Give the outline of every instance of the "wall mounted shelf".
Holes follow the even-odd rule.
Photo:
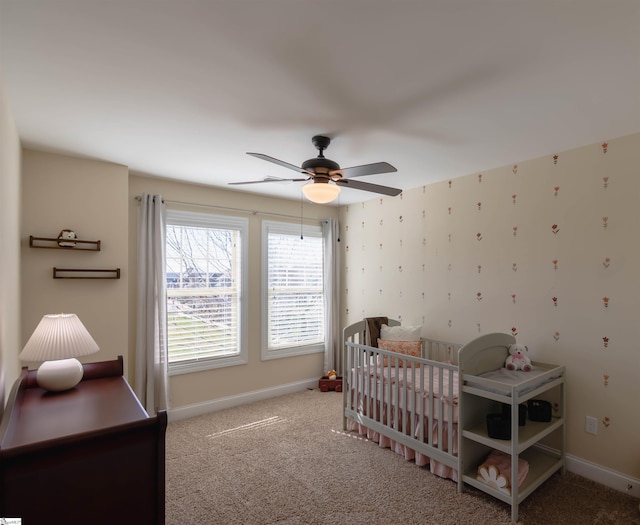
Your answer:
[[[74,239],[72,240],[66,240],[63,242],[72,242],[76,244],[73,246],[60,246],[59,243],[60,239],[56,238],[51,238],[30,236],[29,241],[29,246],[33,248],[56,249],[82,251],[101,251],[101,240],[94,241]]]
[[[53,267],[53,278],[56,279],[120,279],[120,268],[112,269],[79,269],[59,268]]]

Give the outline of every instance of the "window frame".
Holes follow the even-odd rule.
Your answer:
[[[240,242],[239,254],[240,258],[240,267],[238,271],[240,282],[238,293],[238,300],[240,301],[238,325],[238,351],[236,355],[212,356],[202,359],[173,362],[168,362],[168,372],[170,376],[207,370],[247,364],[249,360],[248,347],[248,272],[249,260],[248,256],[249,232],[249,222],[247,218],[171,209],[167,209],[165,219],[166,225],[235,230],[239,232]],[[165,258],[165,269],[167,263]]]
[[[323,323],[326,323],[326,309],[324,297],[326,292],[324,278],[324,236],[320,225],[303,225],[286,222],[264,220],[262,224],[262,247],[261,260],[262,270],[261,299],[262,317],[261,344],[261,357],[262,361],[310,354],[321,353],[325,352],[325,330],[323,330],[322,342],[307,344],[298,344],[290,346],[270,349],[268,328],[269,320],[269,292],[268,288],[269,278],[269,262],[268,258],[269,246],[269,233],[278,233],[308,237],[320,238],[322,242],[322,253],[321,257],[323,281],[322,286],[323,302]]]

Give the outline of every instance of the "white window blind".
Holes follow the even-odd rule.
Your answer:
[[[265,260],[266,302],[266,353],[263,347],[263,358],[270,358],[322,350],[324,338],[323,254],[323,241],[320,227],[306,226],[301,237],[300,225],[264,221],[263,226],[263,240],[267,246]]]
[[[242,218],[238,220],[212,215],[167,211],[167,240],[166,261],[169,368],[174,372],[187,371],[246,362],[242,335],[244,303],[242,290],[244,285],[244,260],[243,253],[245,225]]]

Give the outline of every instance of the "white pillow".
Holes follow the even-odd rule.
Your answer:
[[[382,323],[381,328],[380,339],[396,341],[417,341],[421,339],[422,326],[393,326],[391,327]]]

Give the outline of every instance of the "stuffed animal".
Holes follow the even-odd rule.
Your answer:
[[[335,380],[337,376],[337,372],[334,370],[329,370],[326,375],[329,380]]]
[[[62,229],[58,236],[58,245],[61,247],[75,247],[76,245],[75,239],[77,239],[77,236],[75,232],[69,229]]]
[[[505,367],[510,370],[522,370],[526,372],[531,371],[532,368],[530,359],[527,354],[528,352],[528,347],[521,344],[513,344],[509,346],[509,355],[506,359],[505,363]]]

